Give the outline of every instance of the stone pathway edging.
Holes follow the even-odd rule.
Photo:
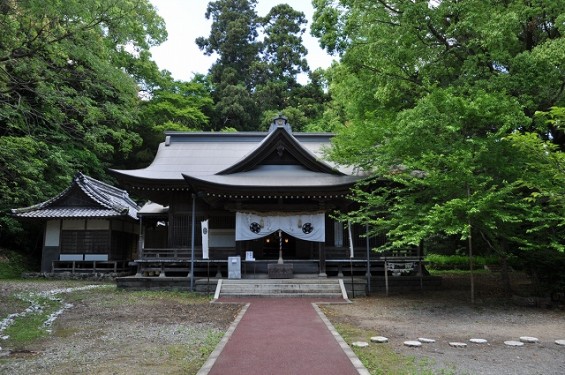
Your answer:
[[[361,375],[370,375],[370,373],[365,367],[360,360],[355,354],[351,348],[340,335],[332,324],[319,307],[317,303],[311,303],[320,318],[324,323],[338,343],[349,359],[357,371]],[[328,304],[327,302],[322,304]]]
[[[246,303],[244,307],[241,310],[236,318],[232,323],[216,347],[210,355],[204,365],[200,369],[196,375],[207,375],[210,371],[230,338],[234,332],[250,305],[250,303]],[[220,303],[218,302],[212,302],[215,303]]]

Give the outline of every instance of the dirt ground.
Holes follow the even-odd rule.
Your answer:
[[[431,373],[452,374],[565,374],[565,346],[557,346],[554,340],[565,339],[565,310],[558,308],[519,307],[502,298],[497,275],[486,274],[480,277],[476,287],[477,302],[471,305],[468,280],[455,277],[445,279],[442,290],[374,296],[355,299],[352,304],[324,306],[324,311],[335,326],[346,325],[363,328],[357,340],[369,341],[371,336],[383,335],[389,338],[387,345],[399,354],[424,359],[432,368]],[[0,340],[0,374],[195,374],[206,359],[206,355],[236,316],[240,307],[236,305],[211,305],[206,298],[190,298],[182,293],[123,292],[111,287],[71,293],[59,297],[74,305],[57,318],[48,337],[17,347],[10,346],[10,340]],[[10,313],[20,311],[26,305],[7,297],[15,291],[48,290],[85,285],[83,282],[1,282],[0,290],[0,321]],[[504,346],[505,340],[518,340],[520,336],[538,337],[541,342],[520,347]],[[403,345],[404,340],[414,340],[421,337],[436,339],[436,343],[426,344],[419,348],[409,348]],[[488,345],[470,344],[469,338],[482,338],[488,340]],[[449,347],[451,341],[466,342],[468,346],[462,349]],[[516,279],[513,286],[518,286],[522,279]]]

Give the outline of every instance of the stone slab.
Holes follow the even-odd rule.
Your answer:
[[[520,339],[520,341],[527,343],[535,343],[539,342],[539,339],[535,337],[525,336],[521,336]]]
[[[354,347],[358,347],[362,348],[367,347],[370,345],[366,342],[362,341],[357,341],[352,343],[352,344]]]
[[[565,339],[560,339],[562,340],[555,340],[555,342],[556,344],[561,346],[565,346]]]
[[[520,341],[510,340],[509,341],[505,341],[504,344],[508,346],[519,347],[524,345],[524,343]]]
[[[489,342],[485,339],[477,338],[471,338],[469,341],[476,344],[485,344]]]
[[[458,342],[449,342],[449,344],[451,347],[460,348],[466,348],[467,346],[467,344],[466,343]]]
[[[374,336],[370,338],[371,342],[378,343],[384,343],[388,342],[388,338],[383,336]]]
[[[418,341],[422,342],[423,343],[435,343],[436,341],[437,340],[422,337],[417,339],[419,340]]]
[[[419,341],[414,341],[408,340],[410,341],[404,341],[404,345],[410,347],[421,347],[422,345],[423,344]]]

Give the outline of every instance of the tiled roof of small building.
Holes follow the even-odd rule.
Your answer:
[[[29,207],[14,209],[11,210],[13,215],[20,218],[77,218],[100,217],[120,217],[127,216],[136,220],[139,207],[129,196],[127,192],[78,172],[74,177],[70,187],[65,190],[58,195],[44,202]]]

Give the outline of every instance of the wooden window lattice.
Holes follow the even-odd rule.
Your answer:
[[[61,253],[75,253],[79,254],[84,253],[106,253],[110,251],[110,231],[96,231],[92,230],[88,231],[82,231],[64,230],[61,235]]]

